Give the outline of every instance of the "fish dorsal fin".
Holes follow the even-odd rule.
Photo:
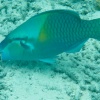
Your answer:
[[[34,16],[34,17],[45,14],[55,13],[59,12],[57,13],[64,13],[72,15],[75,17],[79,18],[80,20],[80,17],[78,13],[72,10],[60,9],[61,10],[58,9],[56,10],[51,10],[43,12]]]
[[[78,12],[73,11],[69,10],[65,11],[68,12],[68,13],[73,15],[80,19],[80,17],[78,13]]]

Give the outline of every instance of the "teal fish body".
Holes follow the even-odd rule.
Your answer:
[[[0,49],[2,53],[2,60],[31,60],[42,61],[51,63],[52,61],[51,59],[56,57],[59,54],[63,52],[70,52],[75,53],[73,52],[78,52],[84,44],[89,38],[94,38],[100,40],[100,27],[99,29],[100,23],[100,19],[88,20],[82,20],[76,12],[65,10],[54,10],[50,11],[44,12],[35,16],[34,16],[18,27],[9,34],[6,37],[1,43],[0,45]]]

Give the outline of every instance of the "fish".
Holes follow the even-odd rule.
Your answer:
[[[22,24],[8,34],[5,38],[0,44],[0,49],[1,57],[2,61],[9,60],[13,60],[32,61],[41,61],[46,63],[50,63],[50,64],[54,63],[58,55],[64,52],[68,53],[72,53],[79,52],[84,45],[84,44],[89,38],[93,38],[99,40],[100,40],[100,18],[96,19],[88,20],[81,19],[81,18],[77,12],[71,10],[67,10],[61,9],[63,10],[52,10],[43,12],[32,17]]]

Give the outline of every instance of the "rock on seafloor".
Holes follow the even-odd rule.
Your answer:
[[[100,10],[100,0],[96,0],[96,5],[99,10]]]
[[[76,53],[69,53],[71,54],[64,53],[60,54],[54,65],[50,65],[40,62],[24,62],[18,61],[20,62],[12,61],[0,61],[0,100],[100,100],[100,41],[98,41],[93,39],[89,39],[85,45],[83,47],[80,52]],[[38,13],[49,10],[53,9],[68,9],[73,10],[79,12],[81,18],[85,19],[89,19],[100,18],[100,14],[99,9],[100,4],[99,0],[0,0],[0,41],[4,39],[4,35],[6,35],[10,33],[10,31],[14,29],[22,23],[24,22],[32,16]]]

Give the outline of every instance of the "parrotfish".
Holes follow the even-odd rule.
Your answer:
[[[14,60],[35,61],[42,61],[48,63],[53,63],[55,58],[60,54],[64,52],[70,53],[74,53],[80,51],[80,50],[86,41],[90,38],[92,38],[100,40],[100,18],[91,20],[84,20],[80,18],[79,14],[73,11],[67,10],[51,10],[49,11],[43,12],[32,17],[25,22],[19,26],[14,30],[10,32],[0,44],[0,49],[2,60]]]

